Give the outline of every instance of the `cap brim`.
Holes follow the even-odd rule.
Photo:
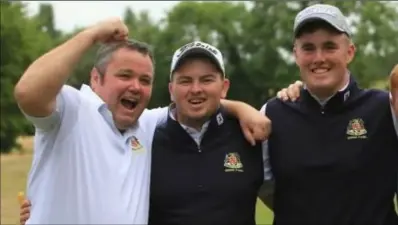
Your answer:
[[[181,62],[185,57],[194,55],[198,54],[205,55],[213,62],[217,65],[218,69],[223,73],[224,76],[224,71],[222,67],[222,66],[218,60],[215,55],[208,51],[202,48],[192,48],[186,51],[181,55],[176,63],[172,72],[173,72],[179,67]]]
[[[334,19],[327,15],[321,15],[317,16],[313,16],[303,19],[297,26],[294,31],[294,35],[297,36],[297,35],[302,28],[306,25],[311,22],[318,21],[323,21],[330,25],[338,31],[342,33],[346,33],[344,29],[338,26],[337,26],[335,22],[333,22]]]

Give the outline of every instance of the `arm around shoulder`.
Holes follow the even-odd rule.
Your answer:
[[[271,122],[265,115],[260,113],[258,110],[246,103],[238,101],[227,100],[223,99],[225,100],[221,100],[221,104],[226,108],[226,110],[238,119],[240,123],[242,131],[246,139],[254,146],[257,141],[262,141],[267,139],[271,131]]]
[[[163,122],[167,119],[169,108],[170,107],[156,107],[158,108],[146,109],[144,110],[140,117],[140,120],[144,120],[147,124],[149,123],[154,126],[155,126]]]

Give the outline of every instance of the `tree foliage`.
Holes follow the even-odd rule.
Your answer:
[[[170,65],[173,52],[182,45],[194,40],[201,40],[217,46],[224,54],[228,79],[232,80],[228,98],[242,100],[259,107],[268,99],[274,96],[276,91],[299,79],[299,72],[294,62],[292,51],[293,44],[292,33],[294,17],[300,10],[309,5],[321,2],[336,5],[348,16],[354,33],[353,40],[357,49],[356,57],[349,68],[363,87],[371,87],[375,80],[379,82],[386,78],[393,65],[398,62],[398,4],[390,2],[360,1],[298,1],[294,2],[280,1],[226,2],[203,2],[183,1],[173,6],[161,21],[153,21],[146,11],[138,12],[126,7],[123,18],[130,29],[131,37],[152,44],[156,60],[156,70],[154,90],[150,106],[168,105],[170,99],[167,87],[169,81]],[[19,2],[1,1],[1,55],[0,68],[1,94],[0,147],[2,152],[9,152],[15,145],[16,136],[32,131],[20,112],[13,98],[13,87],[23,72],[32,61],[49,49],[63,42],[81,30],[81,28],[71,33],[66,33],[56,28],[54,20],[55,16],[51,3],[40,4],[38,15],[29,17],[23,4]],[[76,87],[89,82],[89,74],[93,65],[96,48],[92,48],[82,59],[69,80],[70,84]]]

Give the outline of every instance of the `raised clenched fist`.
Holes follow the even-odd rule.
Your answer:
[[[105,20],[98,23],[86,29],[87,32],[90,32],[94,40],[94,42],[100,42],[104,43],[116,41],[123,41],[128,39],[128,36],[129,32],[128,28],[120,18],[111,18],[106,20]]]

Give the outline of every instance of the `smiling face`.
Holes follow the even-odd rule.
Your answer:
[[[169,91],[176,106],[177,118],[181,123],[197,128],[200,128],[203,123],[208,120],[211,115],[215,113],[219,106],[221,98],[225,98],[229,87],[229,81],[223,77],[223,75],[216,65],[209,59],[205,57],[190,57],[181,62],[177,70],[173,73],[172,80],[169,84]]]
[[[347,67],[354,57],[355,47],[344,33],[339,32],[326,23],[324,22],[315,22],[317,23],[305,25],[300,35],[296,37],[294,51],[296,62],[300,70],[301,77],[309,90],[320,98],[326,98],[341,90],[348,81],[348,72]]]
[[[143,111],[147,106],[151,96],[153,76],[154,70],[152,61],[149,55],[138,52],[138,51],[126,48],[120,48],[113,53],[111,59],[107,65],[105,73],[101,76],[97,70],[93,69],[91,76],[91,85],[93,89],[107,105],[113,116],[116,127],[120,130],[125,130],[131,126],[136,122]]]

